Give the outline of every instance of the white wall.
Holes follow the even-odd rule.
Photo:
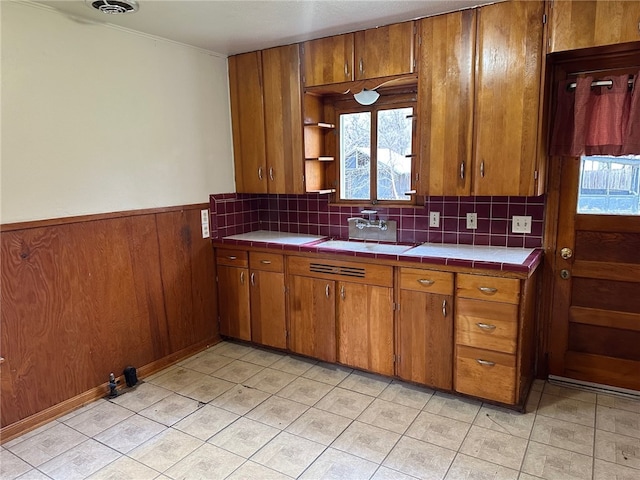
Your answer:
[[[228,91],[227,62],[224,56],[159,39],[101,25],[79,23],[56,12],[30,5],[1,1],[2,69],[1,198],[0,223],[5,223],[205,202],[209,193],[235,192]]]

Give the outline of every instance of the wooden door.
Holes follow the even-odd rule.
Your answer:
[[[636,1],[615,0],[585,1],[556,0],[551,3],[550,16],[550,38],[549,53],[554,52],[607,45],[636,41],[640,41],[640,2]]]
[[[577,214],[577,195],[580,175],[579,158],[562,158],[557,247],[554,260],[554,296],[549,337],[549,374],[640,391],[640,251],[640,216]]]
[[[398,348],[397,375],[404,379],[447,390],[452,390],[453,368],[453,296],[427,293],[405,289],[400,289],[400,306],[398,330]]]
[[[393,375],[394,371],[393,364],[393,295],[392,288],[344,282],[339,282],[338,286],[337,317],[338,326],[337,330],[338,362],[355,367],[386,375]]]
[[[261,52],[252,52],[244,54],[232,56],[228,58],[231,113],[232,119],[236,189],[238,193],[267,193],[267,178],[265,140],[265,133]]]
[[[256,270],[251,272],[250,277],[251,331],[252,341],[264,345],[285,349],[286,345],[285,295],[284,274],[280,273]]]
[[[218,288],[220,327],[220,334],[238,339],[251,341],[251,332],[249,278],[248,269],[218,265]]]
[[[304,181],[303,177],[304,159],[302,105],[302,91],[300,75],[300,57],[298,44],[264,50],[262,54],[265,132],[266,136],[266,175],[269,194],[304,194]]]
[[[410,21],[356,32],[355,37],[355,50],[356,54],[355,79],[358,80],[414,73],[414,22]]]
[[[354,35],[350,33],[303,42],[304,83],[306,87],[353,81],[354,77]]]
[[[543,16],[544,6],[542,1],[509,1],[478,8],[477,30],[475,141],[473,194],[478,195],[520,195],[529,196],[535,194],[535,175],[537,160],[539,102],[541,81]]]
[[[291,275],[289,279],[290,295],[290,326],[289,349],[295,352],[329,362],[336,362],[336,331],[335,308],[335,282],[331,281],[296,275]]]
[[[426,18],[419,21],[420,45],[418,55],[419,78],[418,83],[418,96],[420,135],[420,169],[417,193],[421,195],[443,195],[464,196],[470,194],[472,139],[474,59],[475,37],[475,10],[470,9],[449,14]]]

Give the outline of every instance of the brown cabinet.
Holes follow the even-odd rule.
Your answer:
[[[420,20],[419,89],[420,128],[421,134],[419,195],[536,195],[536,171],[539,160],[539,123],[544,4],[540,1],[509,1],[478,8]]]
[[[304,59],[304,85],[308,87],[414,73],[414,22],[404,22],[347,34],[307,41],[303,43]]]
[[[238,193],[280,193],[299,194],[304,192],[302,117],[302,96],[299,65],[300,59],[298,45],[290,45],[229,57],[229,77],[235,164],[236,184]]]
[[[219,311],[219,329],[221,335],[248,341],[251,340],[251,327],[248,258],[247,252],[232,250],[218,249],[216,253]]]
[[[396,373],[400,378],[434,387],[448,390],[452,389],[453,373],[453,273],[401,267],[399,271],[399,314],[398,312]]]
[[[521,299],[521,281],[517,279],[500,278],[481,275],[457,274],[455,319],[456,333],[456,364],[455,389],[459,392],[508,404],[515,404],[519,402],[522,378],[518,375],[517,365],[522,360],[521,356],[526,354],[518,341],[523,321],[529,323],[534,320],[525,316],[526,309],[520,307]]]
[[[287,348],[286,339],[286,319],[284,265],[284,256],[279,254],[256,252],[249,252],[250,279],[251,331],[251,338],[253,342],[267,346],[283,349]]]
[[[636,1],[612,0],[586,1],[555,0],[550,3],[550,16],[549,53],[629,42],[640,41],[640,2]]]

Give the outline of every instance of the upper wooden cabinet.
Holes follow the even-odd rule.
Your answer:
[[[591,47],[636,41],[640,41],[640,1],[620,1],[612,0],[588,1],[554,0],[550,5],[550,20],[549,53]]]
[[[308,87],[413,73],[414,69],[414,22],[410,21],[362,31],[304,42],[303,46],[304,56],[304,85]]]
[[[238,193],[262,193],[299,194],[304,193],[304,152],[302,132],[302,95],[300,79],[300,58],[298,45],[281,47],[229,57],[229,73],[236,182],[236,188]]]
[[[483,7],[477,10],[477,26],[474,164],[472,194],[477,195],[536,195],[536,169],[538,161],[540,93],[541,83],[543,20],[544,6],[542,1],[509,1]]]
[[[466,10],[449,14],[419,20],[420,47],[418,54],[418,107],[420,111],[420,171],[417,193],[421,195],[470,195],[471,181],[474,58],[475,38],[475,10]]]

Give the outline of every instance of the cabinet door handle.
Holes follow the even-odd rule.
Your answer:
[[[228,259],[233,261],[234,260],[238,259],[237,258],[236,256],[228,256]]]
[[[364,59],[360,58],[359,63],[359,70],[362,75],[364,73],[363,64],[363,60]]]
[[[250,281],[252,286],[255,286],[255,273],[251,273],[250,277]]]
[[[344,67],[344,72],[346,78],[347,76],[347,79],[349,75],[348,62],[345,62]]]
[[[484,161],[482,161],[480,167],[480,174],[483,179],[485,175]]]
[[[447,301],[445,300],[443,300],[442,307],[442,311],[443,317],[446,317],[447,315]]]
[[[244,271],[241,271],[240,278],[240,282],[243,286],[244,284],[244,277],[245,275]]]
[[[496,326],[494,325],[479,322],[475,324],[477,325],[476,326],[484,330],[491,331],[496,329]]]
[[[495,294],[498,290],[497,288],[489,287],[478,287],[479,290],[484,293],[489,294]]]
[[[426,285],[429,286],[434,284],[435,282],[435,280],[425,279],[419,279],[416,281],[422,285]]]
[[[325,294],[328,299],[330,295],[330,289],[329,284],[326,284],[325,289]]]
[[[465,169],[465,165],[464,162],[461,162],[460,167],[460,178],[464,180]]]
[[[263,178],[263,168],[261,165],[258,169],[258,176],[259,180],[262,180]]]
[[[269,170],[269,176],[271,181],[274,181],[274,172],[273,167],[270,167]]]
[[[481,359],[476,359],[476,362],[484,366],[495,366],[495,362],[485,360]]]
[[[346,292],[344,284],[342,287],[341,285],[341,297],[344,301],[346,297]]]
[[[261,264],[270,265],[272,262],[269,260],[261,260],[260,262]]]

